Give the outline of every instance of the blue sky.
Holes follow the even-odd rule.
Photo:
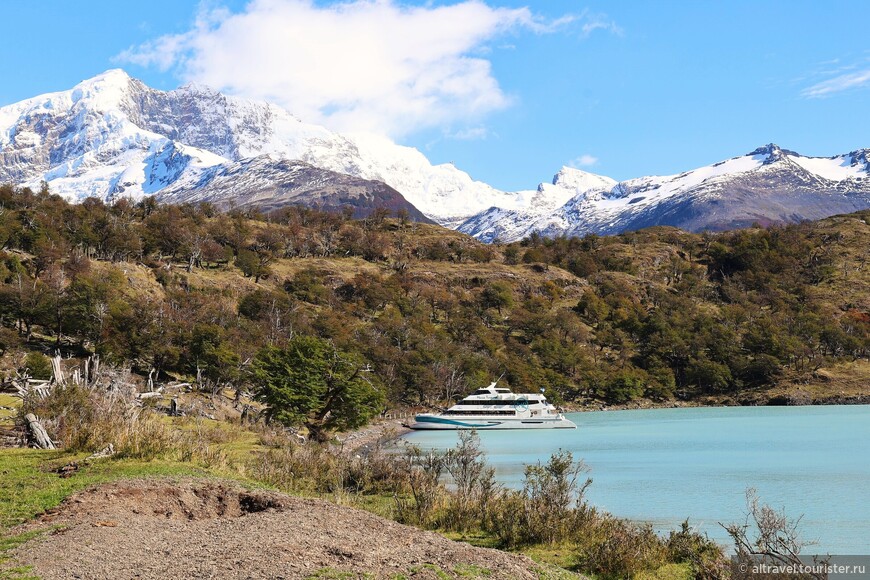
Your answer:
[[[828,156],[870,146],[870,37],[866,30],[870,9],[866,3],[776,2],[607,2],[539,1],[435,2],[361,1],[352,5],[300,0],[215,1],[157,0],[146,2],[39,0],[5,0],[0,6],[4,30],[0,37],[0,106],[45,92],[64,90],[109,68],[121,67],[155,88],[170,89],[192,79],[247,96],[277,100],[302,118],[344,130],[382,130],[401,143],[417,147],[434,162],[452,162],[476,178],[506,190],[533,188],[567,164],[620,179],[652,174],[676,173],[744,153],[770,141],[808,155]]]

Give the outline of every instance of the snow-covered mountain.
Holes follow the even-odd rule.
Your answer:
[[[748,226],[754,223],[792,223],[804,220],[811,220],[870,207],[870,150],[865,149],[829,158],[806,157],[771,144],[744,155],[677,175],[643,177],[579,191],[554,211],[540,212],[521,211],[493,207],[467,220],[458,229],[486,241],[497,239],[508,241],[520,239],[536,231],[546,236],[565,235],[582,235],[586,233],[611,234],[657,225],[669,225],[692,231],[729,229]],[[540,188],[559,188],[564,170],[553,179],[553,185],[543,184]]]
[[[748,154],[677,175],[644,177],[621,182],[568,167],[533,191],[504,192],[477,181],[451,164],[432,165],[421,152],[378,136],[338,134],[320,126],[304,123],[279,106],[225,95],[203,86],[189,85],[170,91],[153,90],[120,70],[112,70],[80,83],[71,90],[44,95],[0,108],[0,182],[37,187],[46,180],[52,191],[74,201],[91,195],[106,199],[152,195],[166,201],[211,201],[223,205],[274,207],[300,203],[330,208],[350,204],[360,213],[379,205],[408,211],[485,240],[518,240],[535,231],[548,235],[620,232],[653,225],[671,225],[691,230],[737,228],[757,222],[795,222],[870,207],[870,164],[867,149],[829,158],[806,157],[770,144]]]
[[[414,206],[440,224],[457,225],[472,215],[495,205],[512,208],[521,207],[519,196],[498,191],[450,165],[432,165],[418,150],[394,144],[386,138],[367,135],[340,135],[320,126],[304,123],[279,106],[227,96],[203,86],[188,85],[172,91],[153,90],[120,70],[111,70],[79,84],[71,90],[44,95],[0,108],[0,182],[37,186],[45,179],[53,191],[73,201],[94,195],[108,200],[120,195],[135,198],[160,193],[174,184],[198,183],[204,173],[218,174],[222,165],[230,174],[238,168],[230,165],[264,155],[306,163],[315,167],[368,180],[381,181],[399,191]],[[238,188],[239,204],[244,204],[245,190]],[[254,171],[265,165],[250,162],[247,169]]]

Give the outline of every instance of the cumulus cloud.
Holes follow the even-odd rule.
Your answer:
[[[594,166],[600,162],[598,158],[592,155],[588,154],[583,154],[570,162],[569,166],[576,168],[586,168]]]
[[[801,91],[801,95],[808,98],[822,98],[831,96],[837,93],[856,88],[870,86],[870,69],[866,69],[842,74],[815,84]]]
[[[221,10],[202,10],[193,27],[186,33],[162,36],[119,55],[117,60],[165,70],[175,70],[181,78],[242,96],[268,100],[283,105],[304,120],[321,123],[338,130],[383,132],[395,137],[429,127],[448,126],[453,123],[475,126],[486,114],[508,107],[512,100],[502,90],[485,55],[494,39],[524,31],[536,34],[551,33],[585,17],[570,15],[551,21],[533,14],[528,8],[494,8],[479,0],[468,0],[448,5],[407,6],[392,0],[361,0],[319,5],[310,0],[252,0],[240,14]],[[589,32],[580,22],[583,35]]]

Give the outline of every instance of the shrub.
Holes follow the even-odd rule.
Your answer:
[[[127,457],[151,459],[169,452],[173,449],[173,442],[169,431],[151,411],[138,407],[135,403],[135,391],[131,388],[119,387],[108,391],[103,384],[92,388],[76,385],[60,385],[54,387],[45,399],[34,398],[26,400],[19,411],[21,418],[27,413],[33,413],[42,418],[45,427],[54,441],[72,452],[97,452],[112,444],[118,457]]]
[[[717,544],[708,537],[690,529],[688,519],[681,524],[681,529],[669,533],[666,545],[668,552],[668,557],[671,561],[691,564],[695,577],[701,579],[716,580],[727,577],[725,572],[727,567],[722,550]]]
[[[582,507],[584,503],[584,492],[593,481],[589,478],[581,483],[580,476],[589,470],[581,460],[575,462],[570,451],[561,451],[551,456],[547,464],[540,464],[526,466],[523,492],[528,501],[525,514],[530,542],[556,543],[569,535],[572,524],[571,512],[573,507]]]
[[[640,525],[610,516],[604,516],[599,518],[589,527],[578,543],[577,556],[582,568],[605,578],[630,578],[642,571],[657,569],[666,563],[668,554],[663,540],[655,534],[650,525]]]
[[[452,528],[464,531],[480,521],[485,521],[490,499],[497,491],[494,470],[486,465],[485,455],[480,446],[480,438],[476,431],[459,431],[459,443],[446,453],[444,459],[444,467],[454,481],[455,490],[452,495],[448,515],[450,521],[445,523]]]
[[[26,355],[24,364],[24,368],[32,379],[47,380],[51,378],[52,374],[51,363],[47,357],[40,353],[35,352],[31,352]]]
[[[442,499],[444,492],[438,481],[443,470],[445,461],[444,454],[434,451],[422,451],[419,447],[411,445],[406,449],[406,453],[402,456],[397,466],[405,475],[406,488],[410,498],[405,497],[402,489],[397,489],[394,495],[397,509],[397,520],[403,523],[410,523],[419,525],[424,527],[431,523],[434,514]],[[413,500],[413,505],[409,500]]]

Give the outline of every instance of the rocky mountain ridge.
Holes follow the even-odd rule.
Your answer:
[[[807,157],[771,144],[731,159],[675,175],[643,177],[622,181],[567,167],[533,190],[504,192],[482,183],[450,164],[432,165],[421,152],[375,135],[344,135],[301,121],[277,105],[224,95],[207,87],[189,84],[171,91],[154,90],[120,70],[112,70],[78,84],[71,90],[43,95],[0,108],[0,182],[37,187],[44,181],[66,199],[156,196],[166,202],[212,201],[219,205],[274,207],[289,203],[331,208],[351,204],[359,216],[380,205],[394,209],[405,208],[415,219],[428,219],[484,240],[515,241],[536,232],[546,235],[610,234],[655,225],[670,225],[694,231],[740,227],[756,223],[788,223],[870,208],[870,165],[867,148],[828,158]]]

